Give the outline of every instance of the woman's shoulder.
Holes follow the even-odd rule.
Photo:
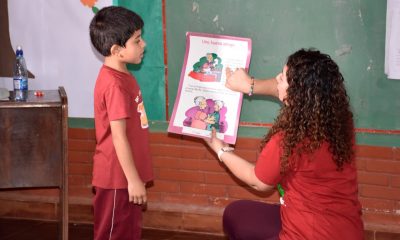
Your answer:
[[[280,131],[276,133],[271,137],[270,141],[274,141],[278,142],[282,141],[284,137],[284,132],[282,131]]]

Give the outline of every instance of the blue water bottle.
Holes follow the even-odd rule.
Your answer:
[[[14,96],[14,100],[17,101],[24,101],[27,99],[28,87],[28,72],[25,60],[23,56],[23,51],[21,46],[17,46],[16,53],[16,60],[14,66],[13,78]]]

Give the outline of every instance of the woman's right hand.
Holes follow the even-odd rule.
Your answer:
[[[216,137],[216,131],[214,127],[211,132],[211,138],[209,139],[205,139],[206,144],[216,153],[223,147],[228,146],[228,144],[227,144],[221,140]]]
[[[231,90],[234,91],[241,92],[246,94],[249,93],[251,84],[251,78],[245,70],[246,69],[240,68],[234,70],[234,71],[228,67],[226,69],[226,81],[225,86]]]

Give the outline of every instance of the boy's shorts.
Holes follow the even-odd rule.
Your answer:
[[[129,202],[128,192],[127,189],[104,189],[96,187],[95,190],[95,196],[93,201],[94,211],[94,240],[111,240],[115,239],[122,240],[141,240],[142,216],[142,206]]]

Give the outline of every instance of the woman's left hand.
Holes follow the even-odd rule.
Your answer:
[[[223,147],[227,146],[229,145],[225,143],[221,140],[216,137],[216,132],[215,128],[213,128],[211,134],[211,139],[205,139],[206,144],[216,153]]]

